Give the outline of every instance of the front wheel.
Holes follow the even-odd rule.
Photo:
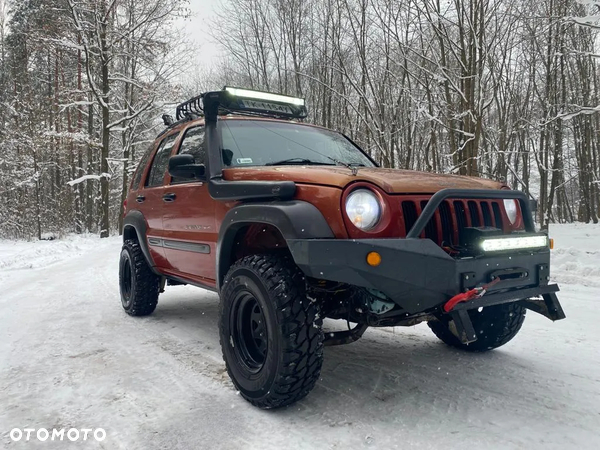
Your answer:
[[[252,255],[237,261],[230,269],[225,278],[221,292],[220,313],[220,341],[228,373],[234,384],[244,398],[254,405],[264,409],[276,408],[291,404],[303,398],[311,391],[319,377],[323,359],[323,336],[318,304],[307,299],[303,275],[288,257],[273,255]]]
[[[473,352],[483,352],[497,348],[509,342],[520,330],[525,318],[526,308],[516,303],[506,303],[468,311],[472,323],[477,336],[477,341],[467,344],[462,343],[453,331],[455,328],[452,320],[447,315],[436,320],[427,323],[435,335],[447,345]]]

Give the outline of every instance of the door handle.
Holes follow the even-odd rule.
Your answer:
[[[168,193],[163,195],[163,201],[168,202],[172,202],[175,200],[176,196],[176,194],[174,193]]]
[[[139,203],[143,203],[145,200],[145,196],[141,195],[140,195],[136,197],[136,201]]]

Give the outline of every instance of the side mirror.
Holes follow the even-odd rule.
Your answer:
[[[181,155],[176,155],[169,158],[168,171],[172,177],[186,179],[202,179],[205,175],[205,165],[201,164],[196,164],[193,156],[189,154],[179,154]]]

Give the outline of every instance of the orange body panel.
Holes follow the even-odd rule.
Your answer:
[[[431,173],[396,169],[374,168],[359,168],[355,176],[350,168],[338,166],[333,167],[325,166],[270,166],[264,167],[232,168],[223,170],[224,179],[233,181],[240,180],[252,180],[275,181],[290,180],[302,184],[310,184],[332,186],[341,189],[352,183],[359,182],[367,182],[375,184],[388,194],[432,194],[444,188],[473,189],[500,189],[503,185],[497,182],[478,178],[455,175],[435,174]]]

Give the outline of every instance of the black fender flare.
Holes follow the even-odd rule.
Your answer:
[[[286,201],[260,202],[242,204],[229,210],[223,219],[220,230],[217,245],[217,284],[219,291],[224,278],[232,262],[232,250],[236,234],[242,227],[254,223],[262,223],[271,225],[278,229],[285,240],[296,239],[331,239],[335,237],[323,214],[313,204],[300,200]]]
[[[147,223],[142,213],[138,210],[130,210],[123,220],[123,230],[122,228],[123,241],[131,237],[131,230],[134,230],[137,236],[140,247],[145,257],[147,262],[151,269],[156,275],[158,273],[155,268],[155,264],[149,250],[147,240]]]

